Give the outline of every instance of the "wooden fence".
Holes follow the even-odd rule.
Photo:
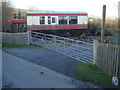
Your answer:
[[[93,53],[94,51],[93,60],[93,64],[94,64],[101,69],[106,73],[111,76],[118,76],[116,77],[120,78],[120,45],[110,44],[105,43],[101,43],[96,40],[94,42],[94,49]]]
[[[10,33],[0,32],[0,33],[2,36],[2,42],[4,43],[17,44],[28,44],[28,33],[27,32],[23,33]]]

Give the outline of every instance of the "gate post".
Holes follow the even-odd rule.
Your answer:
[[[95,40],[92,42],[94,42],[93,45],[93,64],[95,65],[96,64],[97,54],[97,44],[98,46],[97,42],[99,41]]]
[[[27,31],[28,35],[28,44],[30,44],[31,40],[31,30],[29,30]]]

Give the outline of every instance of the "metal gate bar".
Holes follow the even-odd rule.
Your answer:
[[[51,50],[53,50],[67,56],[79,61],[84,63],[89,62],[90,64],[93,60],[93,44],[91,43],[89,43],[77,40],[67,38],[53,35],[36,32],[32,31],[30,33],[30,43],[41,46],[47,48]]]

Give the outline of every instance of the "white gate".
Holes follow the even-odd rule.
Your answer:
[[[41,33],[36,32],[32,31],[30,31],[30,43],[33,44],[41,46],[47,48],[51,50],[53,50],[67,56],[79,61],[84,63],[89,62],[91,63],[93,60],[93,44],[77,40],[75,40],[63,37],[53,35]]]

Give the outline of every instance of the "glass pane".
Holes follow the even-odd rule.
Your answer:
[[[68,20],[67,16],[59,16],[59,24],[67,24],[67,18]]]
[[[77,24],[77,20],[78,20],[77,16],[69,16],[69,24]]]
[[[40,24],[45,24],[45,17],[44,16],[40,16]]]
[[[52,17],[48,16],[48,24],[51,24],[51,18]]]
[[[55,23],[55,17],[52,18],[52,23]]]

